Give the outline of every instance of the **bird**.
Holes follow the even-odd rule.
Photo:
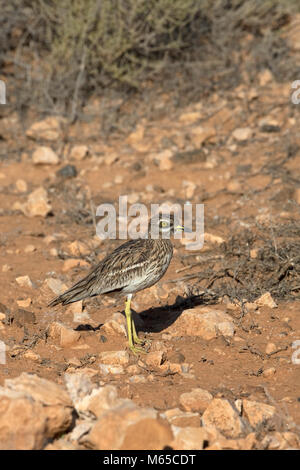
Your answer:
[[[175,232],[191,231],[182,225],[175,225],[173,214],[160,214],[151,217],[148,228],[148,233],[140,238],[128,240],[105,257],[89,274],[63,293],[51,301],[48,306],[53,307],[59,304],[65,305],[102,294],[116,296],[126,296],[125,311],[128,341],[129,349],[136,355],[141,352],[147,352],[140,346],[146,344],[138,337],[131,311],[131,302],[133,295],[137,292],[152,286],[160,280],[167,271],[173,255],[173,245],[170,238]]]

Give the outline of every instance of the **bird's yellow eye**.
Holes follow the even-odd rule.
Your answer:
[[[164,221],[161,221],[160,225],[163,229],[164,228],[168,226],[168,222]]]

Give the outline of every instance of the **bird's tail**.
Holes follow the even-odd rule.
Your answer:
[[[52,300],[47,306],[53,307],[59,304],[65,305],[71,303],[76,302],[85,298],[93,296],[90,291],[90,287],[91,279],[90,275],[77,282],[74,286],[73,286],[62,294]]]

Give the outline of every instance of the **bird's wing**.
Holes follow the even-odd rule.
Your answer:
[[[65,304],[70,303],[100,294],[121,290],[127,286],[131,280],[137,277],[142,277],[147,263],[149,262],[149,251],[151,240],[143,239],[129,240],[116,249],[98,264],[86,277],[79,281],[73,286],[65,292],[53,300],[49,305],[54,306],[60,303]]]

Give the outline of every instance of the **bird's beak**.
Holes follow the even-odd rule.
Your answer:
[[[190,233],[192,233],[192,230],[189,228],[183,226],[183,225],[180,225],[176,226],[175,230],[178,231]]]

